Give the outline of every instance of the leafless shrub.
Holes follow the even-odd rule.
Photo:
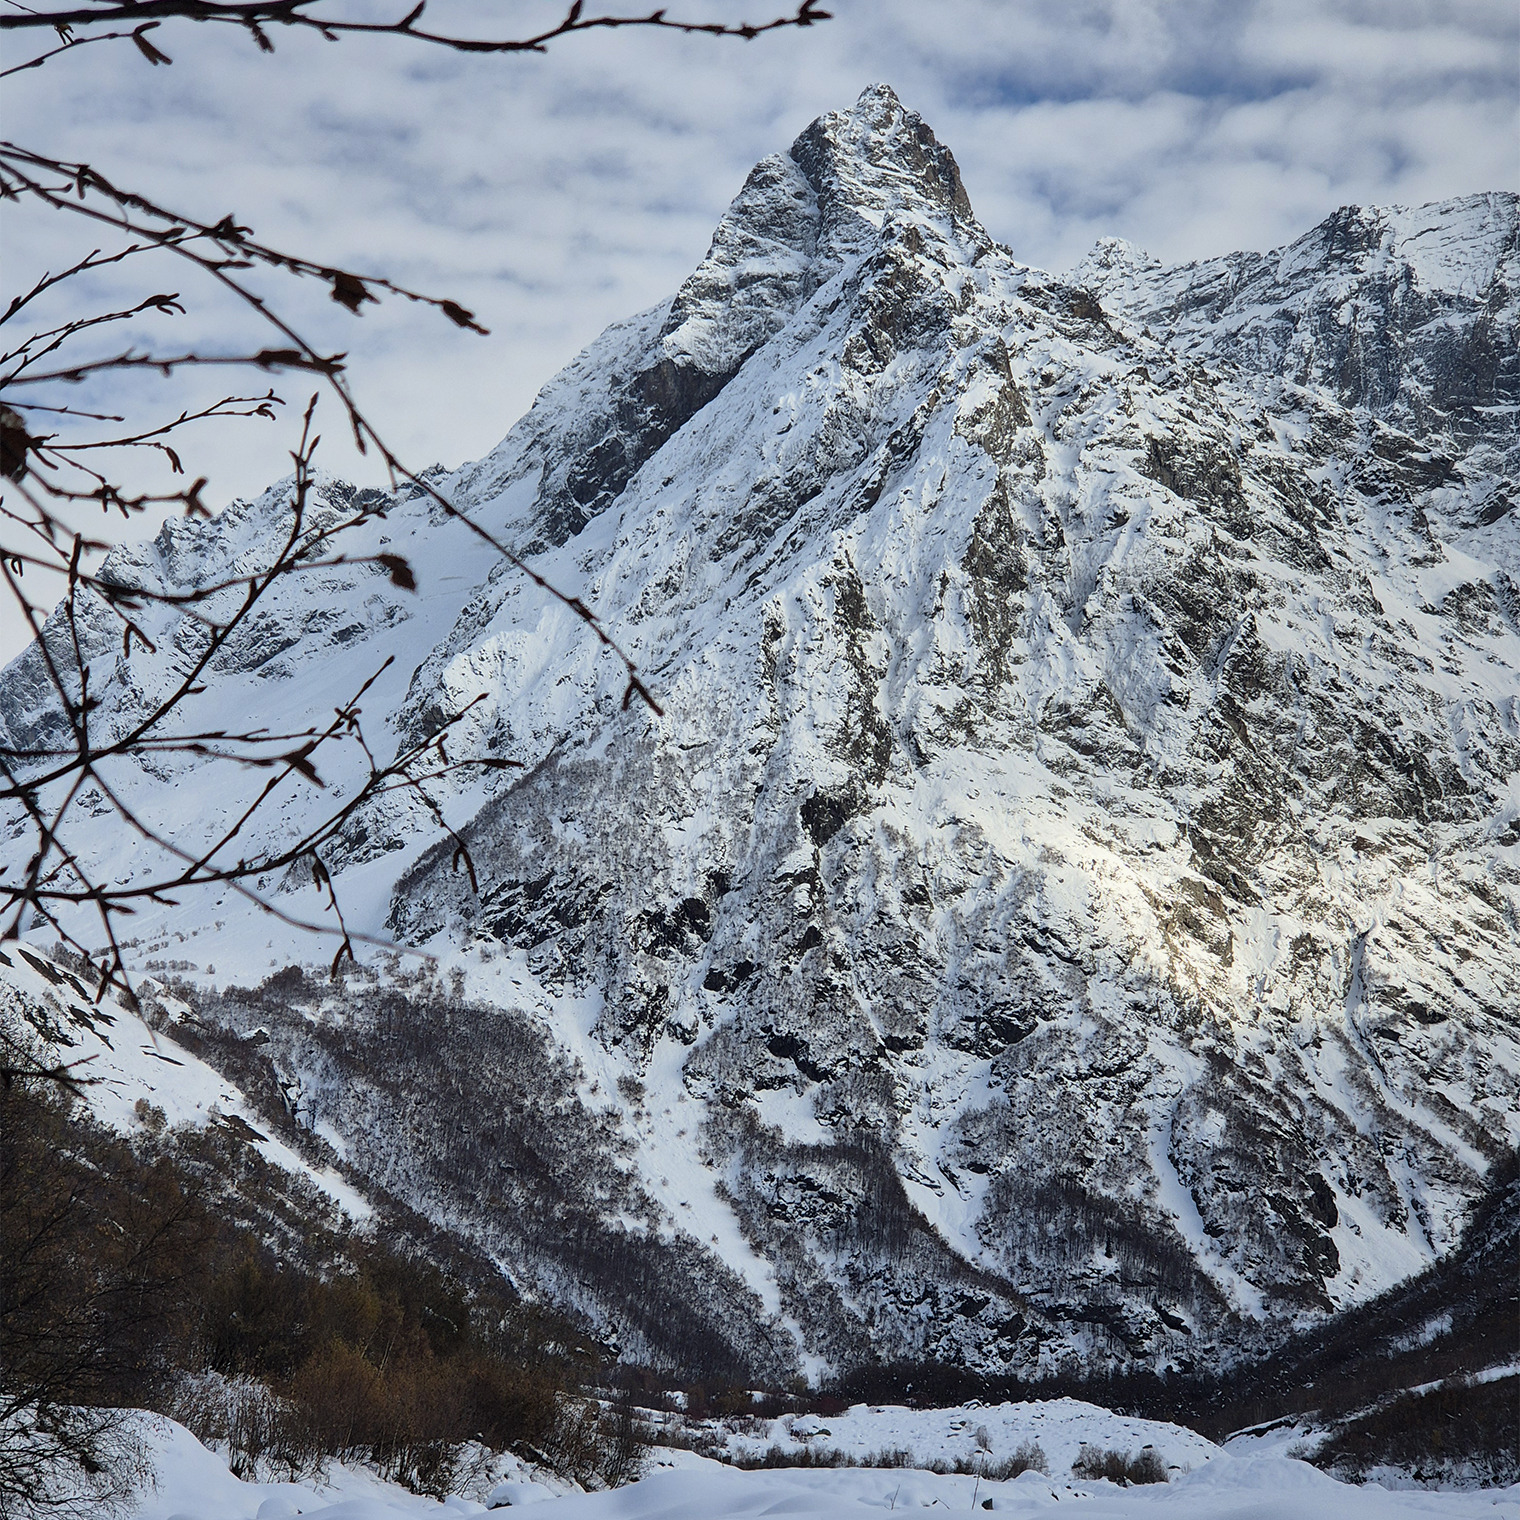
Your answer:
[[[904,1469],[919,1465],[910,1449],[897,1447],[885,1448],[858,1456],[836,1448],[807,1444],[794,1449],[773,1444],[763,1452],[743,1453],[732,1458],[732,1465],[744,1470],[788,1468],[859,1468]],[[951,1467],[943,1463],[937,1468],[930,1464],[925,1470],[949,1472]]]
[[[1047,1456],[1037,1442],[1026,1440],[1019,1445],[1011,1456],[1001,1461],[989,1462],[982,1470],[985,1477],[998,1481],[1014,1478],[1027,1470],[1049,1475]]]
[[[649,1445],[648,1430],[637,1420],[631,1397],[622,1397],[599,1423],[599,1430],[603,1438],[603,1458],[598,1475],[607,1487],[616,1488],[635,1481],[642,1475]]]
[[[687,1426],[665,1426],[654,1435],[654,1444],[673,1449],[690,1451],[719,1461],[726,1457],[728,1440],[727,1432],[721,1428],[704,1424],[694,1428]]]
[[[231,1472],[245,1481],[297,1481],[325,1474],[327,1454],[312,1436],[303,1410],[274,1394],[268,1384],[251,1376],[228,1376],[209,1370],[179,1378],[164,1409],[206,1446],[225,1452]]]
[[[927,1463],[928,1470],[941,1474],[974,1475],[988,1480],[1001,1481],[1015,1477],[1028,1469],[1048,1473],[1047,1461],[1043,1450],[1035,1443],[1026,1441],[1010,1456],[1000,1461],[990,1458],[990,1440],[987,1446],[978,1445],[978,1449],[969,1456],[959,1455],[952,1459],[936,1458]]]
[[[874,1464],[834,1448],[805,1444],[795,1449],[773,1444],[762,1452],[741,1453],[732,1458],[732,1465],[743,1470],[763,1470],[789,1468],[814,1468],[831,1469]],[[894,1466],[908,1463],[886,1462],[878,1465]]]
[[[636,1480],[642,1473],[654,1432],[638,1418],[630,1399],[620,1399],[608,1410],[595,1400],[567,1396],[560,1398],[556,1419],[542,1450],[526,1453],[542,1459],[545,1465],[591,1489],[614,1488]]]
[[[1084,1443],[1072,1470],[1075,1476],[1091,1480],[1106,1479],[1122,1486],[1168,1482],[1166,1463],[1153,1446],[1145,1446],[1137,1457],[1127,1451],[1121,1452]]]
[[[0,1514],[20,1520],[93,1520],[123,1512],[154,1473],[146,1444],[134,1413],[120,1409],[32,1403],[19,1407],[10,1399],[0,1398]]]
[[[139,1097],[134,1104],[134,1116],[149,1134],[155,1136],[161,1135],[167,1125],[167,1117],[163,1108],[150,1102],[146,1097]]]

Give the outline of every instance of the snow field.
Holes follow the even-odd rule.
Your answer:
[[[335,1463],[326,1483],[244,1483],[229,1473],[225,1461],[172,1421],[145,1416],[143,1432],[154,1450],[158,1486],[131,1511],[131,1520],[268,1520],[297,1515],[313,1520],[384,1520],[498,1513],[532,1504],[537,1520],[738,1520],[771,1515],[813,1520],[880,1512],[947,1511],[1031,1516],[1051,1514],[1056,1505],[1077,1501],[1080,1515],[1100,1520],[1363,1520],[1520,1520],[1520,1488],[1458,1492],[1352,1487],[1283,1454],[1234,1455],[1177,1426],[1134,1420],[1069,1399],[1047,1403],[914,1411],[857,1406],[836,1420],[797,1419],[791,1427],[825,1426],[847,1451],[856,1440],[876,1450],[908,1438],[927,1443],[920,1460],[964,1455],[978,1425],[986,1425],[996,1453],[1017,1431],[1036,1434],[1051,1459],[1051,1477],[1031,1470],[1008,1482],[988,1482],[971,1475],[940,1475],[913,1468],[776,1469],[745,1471],[684,1451],[654,1451],[649,1476],[626,1488],[594,1494],[558,1494],[523,1471],[484,1489],[484,1499],[451,1496],[441,1504]],[[1165,1485],[1129,1488],[1072,1479],[1055,1453],[1074,1455],[1082,1443],[1132,1442],[1145,1435],[1160,1436],[1195,1464]]]
[[[745,1473],[723,1468],[660,1474],[624,1489],[601,1494],[570,1496],[539,1512],[543,1520],[722,1520],[781,1515],[810,1520],[883,1512],[956,1511],[1032,1516],[1049,1514],[1062,1502],[1079,1500],[1078,1514],[1098,1520],[1136,1520],[1163,1515],[1172,1520],[1401,1520],[1405,1517],[1520,1516],[1520,1500],[1511,1489],[1504,1494],[1397,1492],[1339,1484],[1306,1464],[1284,1458],[1222,1459],[1170,1484],[1124,1489],[1109,1483],[1061,1483],[1031,1472],[1005,1483],[980,1483],[971,1476],[939,1476],[915,1470],[779,1470]]]

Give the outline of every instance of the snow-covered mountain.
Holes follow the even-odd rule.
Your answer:
[[[315,948],[230,899],[144,915],[137,960],[224,987],[199,1010],[201,1036],[240,1052],[242,1090],[372,1186],[468,1240],[519,1283],[579,1308],[633,1357],[775,1377],[866,1360],[944,1359],[1016,1373],[1105,1364],[1179,1367],[1269,1339],[1385,1289],[1450,1247],[1487,1166],[1520,1132],[1520,199],[1486,194],[1412,210],[1347,208],[1287,248],[1173,268],[1107,240],[1065,279],[1026,267],[978,225],[950,152],[882,86],[754,168],[697,269],[669,302],[606,331],[484,460],[434,479],[447,498],[600,610],[659,695],[665,715],[622,704],[623,676],[573,616],[476,552],[466,532],[418,496],[390,501],[353,546],[405,555],[421,589],[397,590],[377,566],[342,566],[291,584],[218,665],[195,722],[309,722],[395,656],[363,703],[372,746],[419,740],[478,697],[449,749],[523,761],[437,795],[475,857],[477,895],[420,803],[394,793],[323,851],[352,924],[440,957],[423,979],[376,965],[338,985],[293,973],[240,993]],[[189,585],[257,564],[289,507],[289,482],[113,560],[118,576]],[[195,650],[199,625],[165,619],[129,657],[105,616],[84,630],[103,722],[125,724]],[[178,830],[231,818],[259,777],[122,763],[120,793]],[[7,668],[0,697],[5,743],[38,744],[58,721],[35,650]],[[151,846],[106,827],[82,843],[101,870],[145,868]],[[306,866],[263,886],[292,912],[321,912]],[[263,839],[283,837],[316,803],[294,790],[262,818]],[[331,797],[360,775],[358,753],[323,767]],[[326,481],[324,511],[344,511],[353,488]]]

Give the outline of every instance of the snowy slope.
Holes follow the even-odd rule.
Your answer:
[[[1174,1424],[1122,1415],[1079,1400],[1063,1399],[985,1405],[977,1401],[950,1408],[911,1409],[906,1407],[854,1405],[838,1416],[782,1417],[762,1436],[732,1438],[728,1448],[735,1456],[761,1454],[774,1445],[790,1455],[805,1448],[843,1452],[860,1462],[881,1452],[909,1451],[912,1465],[925,1466],[934,1461],[975,1463],[983,1452],[991,1462],[1005,1461],[1023,1446],[1037,1446],[1051,1475],[1068,1476],[1085,1445],[1137,1454],[1148,1446],[1156,1451],[1175,1476],[1216,1458],[1221,1449],[1195,1432]]]
[[[461,532],[417,499],[396,501],[360,537],[409,557],[422,589],[414,598],[361,566],[288,587],[268,619],[223,660],[196,722],[320,716],[394,655],[365,707],[372,741],[418,740],[478,696],[452,751],[514,757],[529,768],[439,793],[477,862],[477,897],[423,809],[393,796],[323,848],[352,924],[432,952],[463,999],[553,1043],[527,1146],[572,1157],[596,1124],[585,1189],[554,1194],[605,1262],[626,1248],[671,1282],[725,1281],[719,1322],[771,1377],[873,1359],[940,1358],[1023,1374],[1075,1365],[1188,1366],[1371,1297],[1449,1248],[1490,1159],[1520,1135],[1520,534],[1510,495],[1516,457],[1516,196],[1339,214],[1288,249],[1171,270],[1107,242],[1067,281],[1026,268],[979,227],[949,152],[881,86],[758,165],[675,298],[607,333],[555,380],[491,456],[439,480],[450,499],[605,613],[660,695],[665,717],[622,707],[623,679],[570,615],[474,555]],[[637,1357],[689,1367],[678,1324],[639,1323],[595,1273],[529,1238],[520,1163],[432,1137],[418,1106],[469,1130],[513,1121],[474,1080],[464,1027],[430,1015],[404,1085],[361,1070],[368,983],[217,1004],[216,1018],[267,1025],[271,1084],[311,1091],[303,1116],[415,1204],[492,1252],[519,1284],[569,1299]],[[144,915],[136,956],[197,961],[206,981],[251,983],[314,949],[229,900]],[[121,574],[191,582],[257,559],[288,502],[288,484],[117,561]],[[159,653],[122,657],[102,619],[96,637],[107,722],[126,723],[194,645],[189,625],[155,630]],[[113,783],[163,821],[230,817],[243,777],[122,768]],[[52,718],[35,652],[5,672],[0,719],[14,741],[45,735]],[[141,870],[147,846],[103,830],[87,844],[101,870]],[[308,818],[315,799],[293,788],[262,824],[271,840]],[[306,869],[270,889],[290,911],[320,912]],[[323,767],[331,794],[355,783],[358,754]]]
[[[144,1123],[136,1105],[144,1101],[160,1111],[162,1123],[172,1128],[218,1126],[253,1149],[266,1162],[315,1186],[353,1223],[368,1220],[372,1206],[334,1168],[314,1166],[277,1137],[261,1131],[259,1111],[238,1087],[163,1030],[150,1027],[141,1014],[113,995],[97,1002],[95,991],[65,965],[39,952],[14,947],[0,953],[0,1019],[10,1037],[17,1033],[35,1044],[49,1065],[66,1065],[91,1116],[118,1133],[131,1134]],[[140,991],[164,1013],[188,1012],[184,1005],[148,979]]]

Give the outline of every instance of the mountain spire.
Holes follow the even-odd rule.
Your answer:
[[[954,157],[920,116],[905,107],[888,84],[869,85],[851,108],[820,116],[794,141],[789,154],[817,196],[821,215],[821,245],[842,242],[852,248],[866,226],[879,226],[882,215],[916,215],[974,225],[974,215]]]

